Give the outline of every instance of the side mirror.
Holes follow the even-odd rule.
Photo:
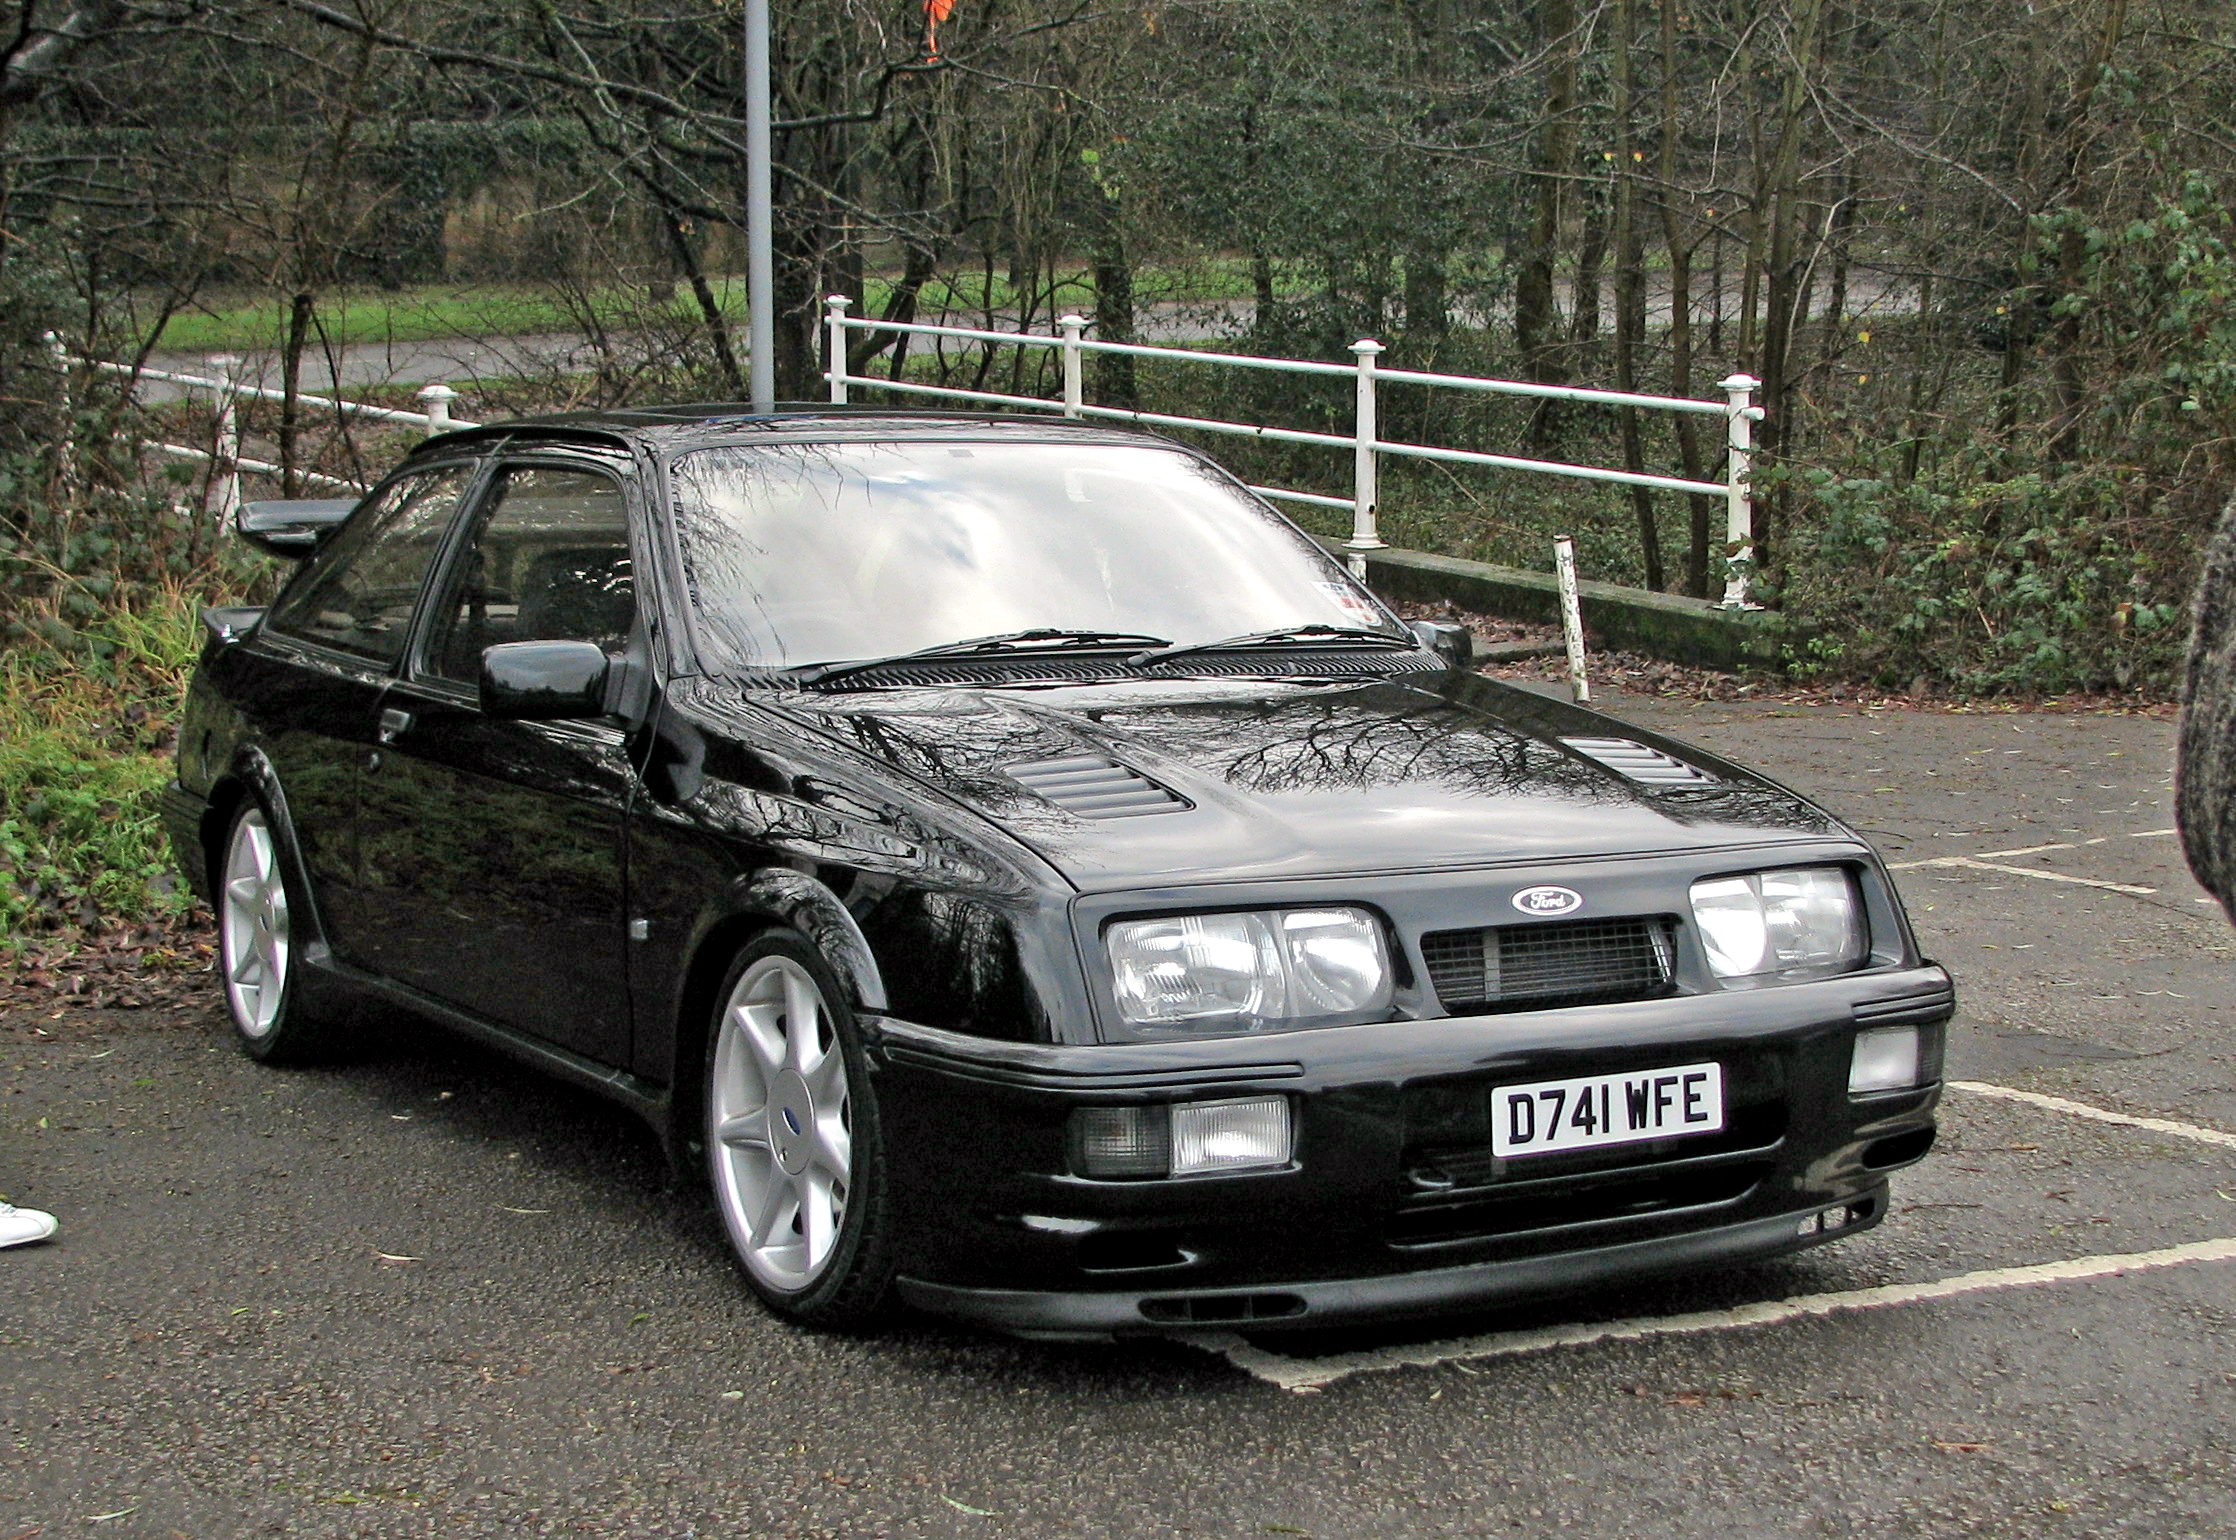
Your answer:
[[[1465,624],[1457,622],[1437,622],[1416,620],[1409,623],[1409,628],[1423,646],[1441,656],[1451,668],[1466,669],[1472,666],[1474,659],[1474,636]]]
[[[485,716],[498,719],[533,720],[592,718],[604,715],[610,662],[603,650],[594,643],[578,641],[526,641],[491,646],[482,653],[479,683],[480,707]]]
[[[296,561],[311,555],[357,506],[357,499],[287,499],[244,502],[236,512],[234,523],[237,534],[267,553]]]

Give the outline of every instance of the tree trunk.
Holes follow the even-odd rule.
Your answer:
[[[292,297],[288,324],[283,343],[281,391],[282,401],[278,438],[283,498],[300,497],[304,484],[299,461],[299,386],[303,351],[313,320],[316,298],[309,292],[298,292]]]
[[[1797,0],[1793,15],[1793,41],[1787,53],[1777,129],[1768,177],[1768,235],[1764,290],[1765,311],[1761,370],[1765,416],[1759,441],[1764,456],[1775,456],[1790,443],[1794,342],[1807,307],[1807,271],[1799,250],[1803,213],[1800,194],[1800,155],[1808,96],[1807,71],[1815,57],[1823,0]],[[1758,503],[1757,562],[1766,568],[1773,559],[1778,510],[1769,502]]]
[[[2056,408],[2046,454],[2053,462],[2066,463],[2077,457],[2089,396],[2083,350],[2086,308],[2083,293],[2089,250],[2087,236],[2078,220],[2068,220],[2060,234],[2056,266],[2058,287],[2065,304],[2051,329],[2052,377]],[[2096,88],[2117,55],[2124,28],[2126,0],[2106,0],[2104,21],[2096,47],[2085,68],[2067,115],[2062,205],[2078,213],[2085,207],[2093,179],[2089,157],[2095,128],[2091,115]]]
[[[699,310],[726,387],[735,399],[743,400],[747,394],[746,385],[728,335],[727,320],[711,288],[681,220],[672,208],[662,207],[662,220],[677,267],[687,280]]]
[[[1271,328],[1277,303],[1274,272],[1271,260],[1261,250],[1250,255],[1253,290],[1253,312],[1252,331],[1254,335],[1265,335]]]
[[[1405,265],[1403,303],[1407,333],[1428,339],[1432,345],[1449,333],[1449,300],[1444,253],[1419,247],[1408,254]]]
[[[1659,0],[1661,70],[1658,145],[1659,200],[1669,267],[1671,394],[1689,398],[1693,393],[1691,265],[1698,241],[1687,241],[1677,201],[1676,149],[1680,129],[1676,85],[1678,71],[1676,0]],[[1710,597],[1710,559],[1715,501],[1705,495],[1689,495],[1685,590],[1694,597]],[[1680,413],[1675,422],[1684,478],[1700,482],[1706,478],[1696,416]]]
[[[1135,342],[1135,323],[1132,277],[1122,238],[1112,223],[1102,231],[1092,260],[1095,291],[1095,334],[1098,340],[1120,343]],[[1139,409],[1135,360],[1129,355],[1100,354],[1095,357],[1096,392],[1101,404],[1128,409]]]
[[[1601,272],[1607,254],[1608,228],[1606,200],[1595,187],[1585,210],[1578,251],[1569,339],[1571,359],[1587,363],[1587,351],[1598,341],[1602,306]]]
[[[1633,68],[1634,0],[1612,0],[1612,89],[1616,158],[1613,188],[1613,238],[1615,262],[1615,341],[1617,388],[1625,392],[1637,392],[1636,354],[1645,326],[1645,284],[1643,244],[1636,215],[1637,165],[1633,126]],[[1662,553],[1651,490],[1634,484],[1627,488],[1638,528],[1646,588],[1659,592],[1664,586]],[[1620,431],[1625,470],[1642,475],[1645,468],[1638,408],[1625,406],[1620,413]]]
[[[1534,205],[1529,232],[1517,269],[1515,297],[1515,341],[1525,379],[1554,384],[1565,378],[1555,345],[1558,317],[1554,293],[1554,270],[1559,246],[1566,179],[1574,172],[1577,24],[1573,0],[1544,0],[1539,11],[1538,40],[1549,52],[1546,87],[1536,139]]]

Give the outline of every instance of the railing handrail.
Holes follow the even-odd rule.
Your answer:
[[[214,393],[220,398],[214,450],[150,440],[144,442],[158,454],[212,462],[216,472],[209,494],[210,510],[227,516],[241,503],[239,474],[243,471],[283,477],[286,469],[278,464],[242,457],[235,401],[239,396],[287,402],[286,391],[234,379],[230,370],[239,360],[228,354],[211,355],[208,361],[221,371],[216,378],[123,364],[71,354],[58,333],[48,332],[44,338],[56,366],[66,373],[75,366],[134,379],[149,379]],[[482,426],[450,415],[449,404],[459,394],[447,384],[430,383],[416,393],[429,407],[423,413],[340,398],[296,393],[293,399],[299,406],[421,426],[432,434]],[[300,468],[295,472],[302,480],[347,490],[367,491],[366,483]]]
[[[832,294],[826,298],[826,379],[833,404],[847,404],[850,386],[1036,410],[1055,410],[1070,418],[1093,418],[1354,450],[1353,495],[1348,499],[1290,489],[1252,487],[1268,497],[1352,510],[1354,531],[1345,544],[1353,571],[1364,576],[1367,553],[1387,547],[1378,534],[1378,458],[1383,455],[1459,463],[1725,498],[1727,515],[1725,606],[1746,608],[1753,550],[1751,489],[1747,485],[1754,424],[1765,414],[1752,400],[1759,381],[1737,372],[1719,383],[1724,401],[1705,400],[1379,367],[1380,344],[1368,338],[1353,344],[1354,365],[1268,357],[1086,339],[1088,319],[1073,313],[1056,318],[1056,333],[1012,332],[850,316],[851,298]],[[1724,417],[1727,423],[1725,479],[1715,482],[1383,439],[1377,427],[1378,386],[1386,382],[1588,404]],[[1095,405],[1085,401],[1081,358],[1088,353],[1150,358],[1326,377],[1353,377],[1357,382],[1353,433],[1339,434]],[[846,336],[851,332],[893,333],[1062,350],[1064,396],[1059,400],[852,374],[848,369]]]

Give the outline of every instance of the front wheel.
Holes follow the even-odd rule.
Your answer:
[[[834,1328],[861,1324],[877,1314],[891,1278],[884,1157],[877,1108],[857,1025],[833,976],[805,937],[775,931],[748,944],[728,972],[708,1041],[706,1141],[712,1184],[730,1242],[756,1292],[776,1311],[807,1324]]]
[[[253,800],[244,802],[229,828],[217,884],[218,954],[232,1026],[241,1048],[259,1061],[282,1062],[312,1057],[320,1046],[319,1033],[298,1004],[291,933],[292,900],[272,825],[262,806]]]

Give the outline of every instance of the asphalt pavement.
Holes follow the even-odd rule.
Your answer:
[[[738,1282],[705,1199],[671,1187],[650,1137],[618,1111],[479,1052],[411,1031],[354,1062],[288,1073],[257,1068],[231,1048],[217,1002],[129,1013],[66,1007],[0,1015],[0,1190],[61,1215],[57,1243],[0,1254],[0,1540],[59,1535],[1198,1536],[2179,1536],[2236,1532],[2236,932],[2187,876],[2170,823],[2171,722],[2143,716],[1644,702],[1617,698],[1612,709],[1755,763],[1826,802],[1880,842],[1925,938],[1960,984],[1941,1148],[1898,1183],[1884,1227],[1790,1260],[1392,1332],[1048,1347],[907,1321],[866,1337],[822,1337],[773,1322]]]

